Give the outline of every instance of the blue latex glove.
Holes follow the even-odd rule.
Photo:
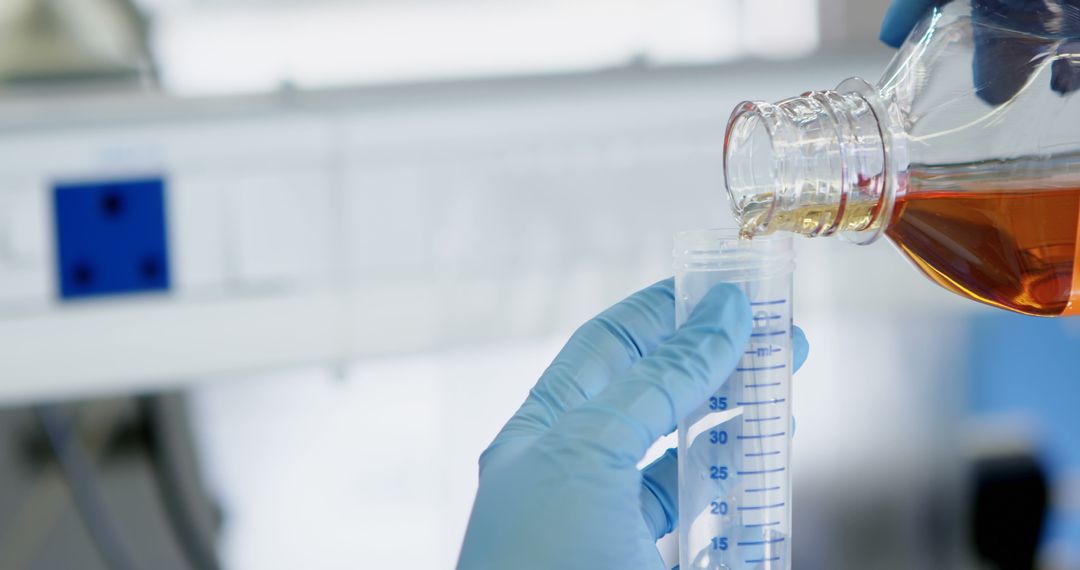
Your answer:
[[[1053,56],[1050,88],[1064,95],[1080,88],[1080,65],[1076,62],[1080,50],[1080,4],[1075,0],[971,0],[973,22],[987,25],[975,27],[974,43],[973,82],[980,98],[993,105],[1004,103],[1018,93],[1037,69]],[[887,10],[879,38],[891,47],[899,47],[924,14],[932,6],[946,4],[950,0],[894,0]],[[1009,30],[1021,31],[1031,35],[1019,36]]]
[[[894,0],[887,9],[880,33],[880,38],[883,43],[895,48],[900,47],[911,31],[921,18],[932,5],[937,3],[933,0]]]
[[[733,371],[749,338],[752,322],[750,304],[739,288],[719,285],[704,297],[682,328],[675,332],[673,284],[670,278],[635,294],[583,325],[570,339],[518,410],[480,458],[480,483],[458,565],[459,570],[485,570],[662,569],[662,561],[654,543],[677,525],[677,467],[674,449],[640,472],[636,465],[653,442],[674,430],[677,420],[702,403]],[[801,330],[794,331],[793,357],[797,366],[805,359],[808,347]]]

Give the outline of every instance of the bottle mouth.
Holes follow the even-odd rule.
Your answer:
[[[767,233],[768,225],[776,209],[777,193],[781,168],[780,161],[782,154],[777,152],[776,139],[777,121],[775,117],[775,106],[764,102],[744,101],[738,105],[731,115],[726,128],[723,164],[725,184],[733,213],[739,222],[741,234],[746,237]]]
[[[840,234],[857,243],[868,243],[881,233],[889,206],[885,147],[878,117],[862,89],[847,92],[813,91],[774,103],[751,101],[740,103],[732,113],[725,132],[724,175],[731,208],[744,237],[755,237],[782,230],[810,237]]]

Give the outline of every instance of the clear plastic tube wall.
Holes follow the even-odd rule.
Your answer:
[[[679,465],[680,567],[685,570],[787,570],[791,568],[791,478],[792,276],[793,264],[792,239],[786,235],[775,235],[748,240],[740,239],[736,230],[707,230],[679,233],[675,239],[676,324],[681,326],[701,298],[717,283],[735,283],[745,291],[752,304],[754,322],[750,340],[737,367],[720,389],[678,425]]]

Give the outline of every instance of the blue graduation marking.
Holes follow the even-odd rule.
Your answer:
[[[783,502],[767,505],[743,506],[737,507],[737,510],[742,511],[765,510],[782,507],[786,504]]]
[[[780,370],[786,368],[787,364],[779,364],[777,365],[768,366],[748,367],[737,367],[735,371],[739,372],[767,371],[774,370]]]
[[[763,545],[774,544],[782,542],[785,540],[785,537],[776,537],[778,538],[749,541],[743,541],[737,542],[737,545],[742,546],[758,546]]]
[[[768,434],[750,435],[738,435],[737,439],[741,440],[756,439],[767,439],[786,436],[786,432],[779,432],[775,433]]]
[[[777,399],[761,401],[737,402],[736,405],[739,406],[745,406],[768,405],[779,404],[784,402],[787,400],[783,398],[777,398]]]
[[[756,470],[742,471],[738,471],[736,475],[758,475],[776,473],[783,472],[787,469],[784,467],[777,467],[779,468]]]

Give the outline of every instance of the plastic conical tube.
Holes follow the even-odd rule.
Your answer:
[[[735,371],[710,398],[678,425],[679,464],[680,566],[683,570],[789,570],[791,566],[791,387],[792,281],[793,257],[791,237],[781,234],[745,240],[739,239],[737,230],[704,230],[679,233],[675,239],[676,324],[681,326],[700,299],[718,283],[735,283],[745,291],[753,308],[754,322],[750,340]]]

